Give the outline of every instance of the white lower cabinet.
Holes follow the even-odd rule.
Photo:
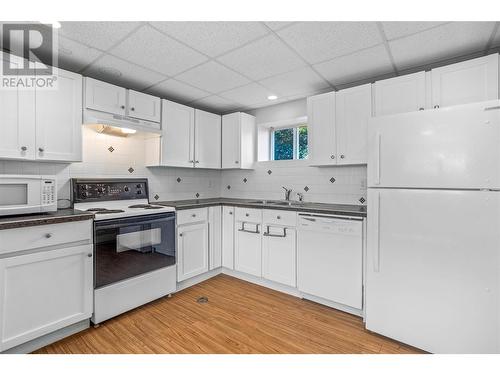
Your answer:
[[[208,258],[209,249],[208,238],[208,222],[201,222],[199,223],[184,225],[180,225],[177,230],[177,281],[182,281],[209,271]]]
[[[234,269],[234,228],[235,230],[234,212],[235,208],[230,206],[223,206],[222,209],[222,266],[229,269]]]
[[[296,228],[282,227],[270,225],[265,227],[265,231],[263,235],[262,252],[262,276],[266,279],[293,287],[296,286]]]
[[[253,275],[258,277],[262,277],[262,245],[261,224],[248,222],[239,221],[236,223],[235,234],[234,265],[234,269],[238,271]]]
[[[211,270],[222,267],[222,237],[221,239],[222,231],[221,225],[222,217],[222,210],[221,206],[213,206],[208,208],[209,232],[209,269]]]
[[[4,351],[80,321],[90,318],[92,311],[93,273],[93,248],[92,244],[83,245],[44,251],[0,259],[0,351]]]

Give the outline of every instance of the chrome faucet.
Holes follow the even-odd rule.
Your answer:
[[[286,201],[290,201],[290,196],[292,191],[293,190],[283,186],[283,188],[285,191],[285,199]]]
[[[295,193],[297,194],[299,202],[302,202],[304,198],[304,194],[300,192]]]

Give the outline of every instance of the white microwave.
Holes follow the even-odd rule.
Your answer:
[[[48,212],[57,210],[57,192],[55,176],[25,175],[0,175],[0,216],[36,213]]]

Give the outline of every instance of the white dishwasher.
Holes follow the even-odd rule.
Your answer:
[[[313,296],[361,310],[363,302],[363,218],[303,213],[299,213],[298,217],[297,246],[298,250],[297,269],[298,276],[297,281],[299,290],[304,294]]]

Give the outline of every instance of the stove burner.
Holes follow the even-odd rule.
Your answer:
[[[116,209],[97,208],[89,208],[91,209],[87,209],[87,211],[93,212],[96,214],[102,214],[119,213],[124,212],[124,210]]]
[[[90,208],[85,211],[93,211],[97,212],[102,211],[107,211],[107,209],[103,208]]]
[[[148,206],[150,207],[145,207],[145,209],[159,209],[163,207],[160,206]]]
[[[137,205],[132,205],[127,208],[147,208],[151,206],[148,204],[135,204]]]

